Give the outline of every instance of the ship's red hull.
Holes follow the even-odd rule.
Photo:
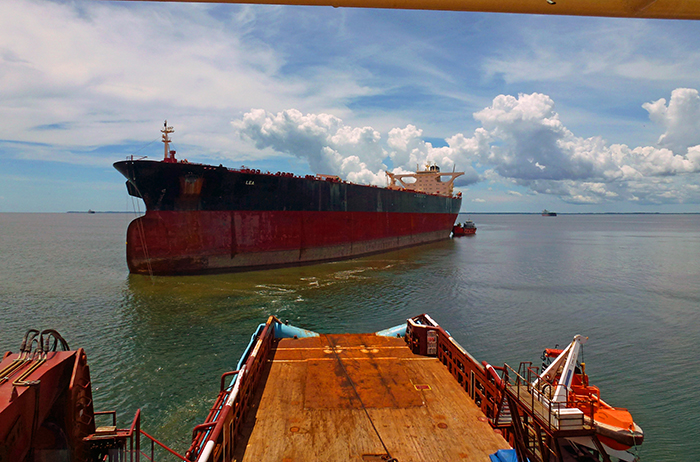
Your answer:
[[[127,234],[127,262],[131,273],[172,275],[238,271],[299,265],[350,258],[422,244],[448,238],[457,214],[449,213],[331,212],[287,211],[148,211],[146,215],[135,220],[130,224]]]

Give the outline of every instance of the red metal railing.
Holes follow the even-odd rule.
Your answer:
[[[499,418],[505,407],[505,396],[493,377],[489,376],[483,366],[465,350],[441,327],[427,315],[423,314],[408,320],[406,339],[407,343],[414,353],[429,356],[435,356],[439,359],[469,396],[489,419],[492,425],[504,431],[504,436],[508,437],[509,421],[499,422]],[[436,337],[435,348],[431,348],[429,339]]]
[[[188,462],[188,459],[187,459],[170,448],[147,433],[141,429],[140,433],[151,441],[151,456],[149,459],[144,452],[139,452],[151,461],[155,460],[154,453],[155,455],[155,445],[159,446],[172,455],[176,457],[181,460]]]
[[[184,462],[189,460],[141,429],[141,412],[139,408],[135,414],[133,421],[128,429],[117,429],[113,431],[97,433],[87,436],[85,440],[90,449],[90,460],[99,460],[103,462],[140,462],[141,455],[150,462],[155,462],[156,445]],[[95,412],[95,416],[107,415],[112,417],[112,426],[116,428],[117,420],[116,411]],[[150,456],[146,453],[141,451],[141,436],[146,437],[150,442]]]
[[[552,436],[557,437],[564,434],[579,435],[590,435],[594,432],[584,421],[583,416],[575,422],[569,420],[565,423],[570,427],[565,430],[559,428],[559,418],[557,413],[559,408],[574,407],[575,403],[555,403],[546,410],[532,395],[522,394],[531,397],[525,402],[520,396],[520,389],[524,388],[529,391],[538,370],[532,367],[530,362],[520,367],[530,379],[525,378],[506,364],[502,367],[491,366],[492,370],[488,369],[480,364],[443,329],[427,315],[421,315],[408,320],[405,340],[414,353],[438,358],[459,384],[488,418],[492,426],[502,431],[504,437],[517,451],[522,460],[540,461],[549,460],[561,460],[561,455],[552,444]],[[550,439],[532,437],[546,433],[550,435]]]
[[[193,442],[186,454],[189,460],[204,462],[223,460],[232,460],[233,453],[248,406],[249,401],[262,374],[263,368],[270,352],[274,338],[274,324],[280,323],[275,317],[270,316],[240,371],[225,373],[221,378],[221,391],[205,422],[197,426],[193,431]],[[232,388],[224,389],[224,378],[238,373]]]
[[[107,462],[120,462],[124,461],[135,462],[139,462],[140,450],[140,419],[140,410],[137,410],[133,421],[128,429],[120,429],[116,428],[117,420],[116,415],[116,411],[103,411],[94,413],[95,416],[107,415],[111,415],[113,429],[109,429],[102,431],[97,431],[84,439],[89,449],[90,457],[93,460],[101,460]]]

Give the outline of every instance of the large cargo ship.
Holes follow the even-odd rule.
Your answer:
[[[350,183],[332,175],[299,176],[288,173],[273,173],[245,168],[235,169],[178,161],[170,147],[172,127],[163,127],[164,159],[160,161],[133,158],[115,163],[114,167],[127,178],[127,189],[130,195],[143,199],[147,213],[131,222],[127,232],[127,264],[132,273],[166,275],[238,271],[298,265],[350,258],[448,239],[461,206],[461,193],[453,195],[453,182],[462,172],[441,172],[437,165],[427,165],[425,169],[408,174],[387,174],[388,186],[382,187]]]

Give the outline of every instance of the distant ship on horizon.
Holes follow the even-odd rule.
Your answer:
[[[549,211],[546,209],[544,209],[541,215],[545,217],[556,217],[557,215],[557,213],[555,212]]]

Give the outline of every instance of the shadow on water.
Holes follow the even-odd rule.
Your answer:
[[[201,276],[149,277],[130,275],[128,281],[134,312],[140,322],[162,324],[176,318],[195,323],[218,324],[230,328],[248,320],[263,322],[269,314],[303,324],[308,328],[338,330],[337,319],[350,319],[354,321],[376,308],[391,306],[392,299],[403,299],[406,291],[413,291],[411,287],[386,287],[387,283],[420,267],[429,266],[434,259],[450,253],[451,241],[443,242],[352,260],[308,266],[261,271]],[[376,325],[376,317],[364,324],[360,321],[354,330],[368,326],[373,329]]]

